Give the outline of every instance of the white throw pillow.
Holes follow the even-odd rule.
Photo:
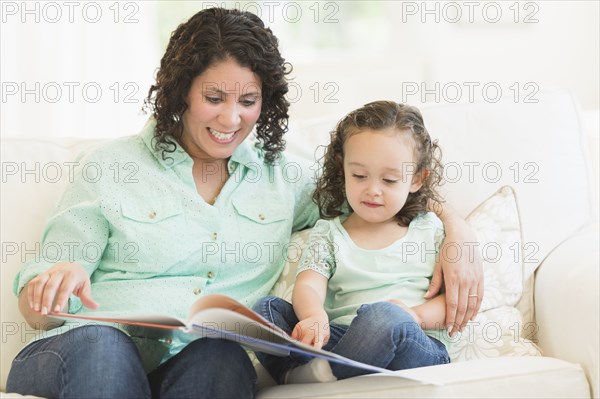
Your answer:
[[[467,216],[466,220],[476,233],[479,248],[484,264],[484,283],[485,289],[483,301],[480,311],[484,311],[502,306],[515,306],[521,297],[523,290],[523,270],[521,224],[514,191],[510,186],[504,186],[480,204]]]
[[[488,357],[509,356],[540,356],[541,352],[533,342],[536,332],[536,325],[529,321],[524,324],[522,314],[516,306],[523,294],[523,278],[524,274],[523,257],[524,252],[520,217],[514,189],[509,186],[503,186],[479,205],[467,216],[466,220],[476,233],[484,269],[484,296],[480,312],[474,321],[469,323],[463,332],[454,339],[449,352],[452,361],[469,360]]]

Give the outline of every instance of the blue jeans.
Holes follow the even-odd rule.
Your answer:
[[[330,324],[330,339],[323,349],[360,362],[391,370],[398,370],[449,363],[450,359],[445,346],[437,339],[427,336],[410,315],[399,306],[387,301],[363,305],[358,309],[357,314],[349,326]],[[258,301],[254,307],[255,311],[290,334],[298,321],[291,304],[278,297],[268,296]],[[287,371],[310,361],[311,357],[293,353],[287,357],[280,357],[257,352],[256,356],[277,382],[281,384]],[[370,371],[329,362],[333,373],[339,380],[370,373]]]
[[[257,375],[254,368],[245,351],[235,342],[215,339],[201,339],[191,342],[179,353],[146,376],[137,348],[129,336],[117,329],[109,326],[89,325],[72,329],[62,334],[32,342],[21,351],[13,362],[7,381],[7,391],[53,398],[188,398],[195,397],[218,398],[254,398]]]

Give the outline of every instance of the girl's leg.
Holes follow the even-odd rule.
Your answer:
[[[392,370],[398,370],[440,364],[449,363],[449,357],[444,345],[440,342],[426,335],[409,314],[402,308],[392,303],[385,302],[361,305],[356,316],[346,332],[336,344],[331,347],[326,346],[325,349],[360,362]],[[338,379],[342,379],[370,373],[371,372],[330,362],[333,373]]]
[[[79,398],[93,397],[112,398],[126,397],[131,398],[150,398],[151,394],[149,384],[137,348],[128,336],[119,330],[110,326],[86,325],[71,330],[59,335],[32,342],[21,351],[13,362],[7,381],[7,391],[44,397]]]
[[[253,398],[255,394],[257,376],[253,365],[244,349],[237,343],[221,339],[203,338],[191,342],[180,352],[157,368],[148,375],[153,397],[158,398],[191,398],[195,397],[210,398]]]
[[[269,321],[285,331],[290,335],[298,321],[292,306],[290,303],[278,297],[272,296],[267,296],[258,301],[254,306],[253,310]],[[312,358],[291,352],[289,356],[279,356],[271,355],[260,352],[256,352],[256,356],[264,367],[279,384],[283,384],[286,373],[290,370],[308,362]]]

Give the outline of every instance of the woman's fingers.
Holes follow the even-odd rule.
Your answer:
[[[95,310],[99,307],[98,303],[93,300],[91,294],[91,286],[89,278],[84,268],[76,263],[58,263],[46,271],[33,278],[27,285],[27,295],[29,306],[36,312],[46,315],[50,312],[59,312],[65,308],[70,295],[74,294],[80,297],[84,306]]]
[[[455,319],[454,324],[454,332],[462,332],[467,323],[469,319],[466,317],[469,304],[469,293],[471,289],[468,285],[467,287],[460,287],[459,291],[458,300]]]
[[[78,280],[77,276],[72,273],[65,273],[63,279],[62,283],[56,293],[56,297],[54,301],[54,308],[51,310],[54,312],[60,312],[66,307],[69,297],[75,290],[77,285],[81,284]]]
[[[88,308],[94,310],[98,309],[100,305],[95,301],[93,299],[91,295],[91,283],[88,277],[84,282],[80,289],[75,292],[75,293],[80,299],[83,305]]]
[[[41,305],[40,313],[43,315],[47,315],[50,310],[54,302],[57,292],[63,283],[64,275],[63,271],[55,271],[50,273],[48,278],[43,288],[43,292],[40,303]]]
[[[476,308],[475,306],[475,311],[472,316],[471,320],[474,320],[481,308],[482,303],[484,295],[484,281],[485,280],[481,279],[479,285],[478,283],[477,295],[478,293]]]
[[[481,304],[481,300],[482,294],[480,294],[479,284],[476,284],[475,287],[470,289],[467,298],[467,307],[464,320],[463,318],[463,325],[461,329],[465,327],[468,322],[474,320],[477,314]]]
[[[40,312],[42,307],[41,303],[43,297],[46,284],[50,278],[50,274],[47,272],[45,272],[40,274],[30,281],[27,286],[30,307],[36,312]]]

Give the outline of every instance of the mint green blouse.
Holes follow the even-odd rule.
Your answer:
[[[192,175],[192,160],[180,145],[164,159],[153,148],[155,121],[151,118],[140,134],[112,141],[82,155],[76,161],[72,179],[44,229],[41,245],[43,256],[25,263],[13,283],[16,296],[28,281],[58,261],[80,262],[90,274],[93,298],[99,303],[102,314],[130,312],[167,314],[185,318],[189,306],[201,295],[213,293],[226,294],[249,306],[269,292],[282,270],[291,233],[315,224],[319,211],[311,199],[316,169],[304,160],[285,154],[273,165],[265,164],[262,150],[245,141],[235,151],[228,162],[230,176],[213,205],[207,204],[198,193]],[[119,326],[131,335],[138,345],[148,371],[179,351],[193,338],[185,334],[166,335],[157,331]],[[73,295],[69,301],[69,313],[91,313]],[[48,336],[82,324],[82,321],[68,321],[61,327],[43,334]]]
[[[340,217],[330,220],[319,220],[312,230],[307,243],[307,249],[303,252],[297,271],[297,275],[305,270],[313,270],[327,278],[328,284],[324,307],[331,323],[349,327],[360,305],[393,299],[400,300],[410,307],[425,303],[424,296],[429,286],[435,264],[435,260],[444,238],[443,223],[432,211],[418,216],[411,221],[406,235],[385,248],[374,250],[364,249],[356,245],[343,226]],[[452,342],[447,332],[443,330],[425,330],[426,334],[439,340],[447,346]]]

